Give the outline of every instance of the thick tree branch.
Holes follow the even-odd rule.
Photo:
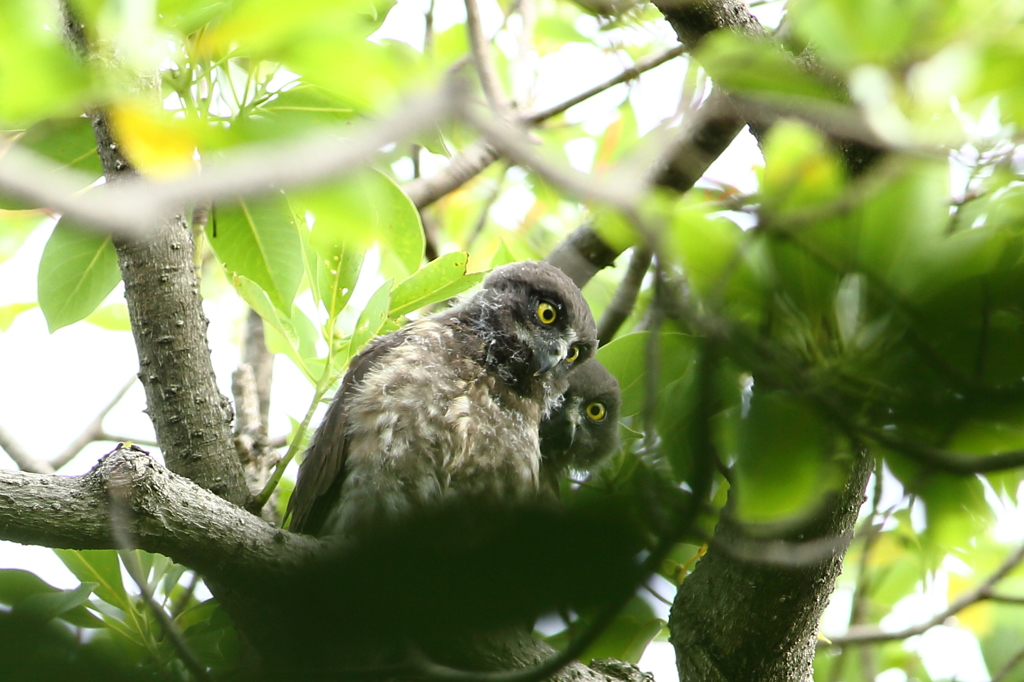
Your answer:
[[[319,540],[278,529],[156,463],[149,455],[137,449],[120,447],[102,459],[89,473],[73,477],[0,471],[0,539],[46,546],[76,549],[114,549],[126,545],[162,554],[199,572],[211,583],[233,585],[224,604],[235,614],[249,608],[256,624],[267,617],[267,601],[238,599],[249,588],[259,595],[270,586],[287,584],[287,576],[306,563],[322,556],[325,547]],[[445,663],[481,670],[512,670],[531,667],[550,661],[558,652],[518,631],[498,638],[482,637],[460,648],[456,658]],[[549,678],[558,681],[609,682],[618,679],[644,679],[634,668],[593,670],[575,662]]]
[[[148,409],[167,467],[236,504],[242,504],[249,498],[238,459],[234,456],[229,425],[232,417],[229,403],[216,386],[206,334],[208,322],[203,313],[197,276],[193,266],[194,243],[191,231],[181,216],[183,206],[173,202],[141,217],[149,232],[133,240],[114,239],[125,292],[125,297],[140,364],[139,377],[146,391]],[[88,110],[106,183],[102,190],[116,191],[139,180],[103,110]],[[66,2],[62,2],[65,33],[76,53],[85,60],[91,56],[83,25]]]
[[[121,495],[129,513],[122,515],[134,547],[165,555],[214,579],[228,580],[261,572],[284,571],[317,554],[317,541],[278,529],[193,483],[158,465],[148,454],[121,447],[105,457],[87,474],[72,477],[0,471],[0,538],[21,543],[71,549],[113,549],[117,547],[111,528],[109,497],[114,489]]]

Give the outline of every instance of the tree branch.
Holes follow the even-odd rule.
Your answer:
[[[184,206],[175,201],[139,218],[147,229],[146,236],[131,240],[114,239],[132,331],[140,363],[139,378],[146,390],[147,408],[167,467],[240,506],[250,497],[232,444],[229,425],[231,420],[230,404],[217,388],[206,332],[208,321],[203,314],[198,280],[193,263],[194,245],[192,233],[180,214]],[[96,193],[126,191],[142,182],[125,155],[104,111],[88,110],[106,183]],[[91,55],[83,27],[66,1],[61,3],[65,32],[75,51],[85,60]],[[111,194],[109,210],[127,208]],[[151,188],[167,187],[153,184]]]
[[[69,462],[85,447],[94,441],[101,440],[105,434],[102,427],[103,421],[109,412],[121,401],[128,391],[137,381],[137,377],[133,376],[127,381],[110,402],[101,409],[96,416],[77,438],[66,448],[50,462],[54,471],[59,470]]]
[[[479,7],[476,0],[464,0],[467,17],[466,25],[474,64],[484,93],[491,109],[499,117],[507,117],[510,113],[508,102],[501,88],[500,79],[489,50],[489,42],[483,33]]]
[[[975,588],[965,593],[955,600],[944,610],[925,621],[901,630],[888,632],[874,626],[851,627],[845,634],[828,637],[830,644],[821,643],[825,646],[841,646],[849,644],[865,644],[904,639],[921,634],[934,627],[942,624],[949,618],[975,603],[989,598],[991,589],[995,584],[1024,560],[1024,544],[1012,554],[984,581]]]
[[[113,549],[117,547],[110,523],[109,496],[112,490],[120,491],[128,511],[123,520],[133,545],[147,551],[160,553],[211,578],[222,580],[268,572],[284,571],[316,555],[318,544],[315,540],[278,529],[186,479],[158,465],[148,454],[120,447],[103,458],[92,470],[81,476],[62,476],[0,471],[0,539],[48,547],[78,549]]]
[[[606,308],[598,326],[598,335],[599,345],[607,344],[614,337],[618,330],[632,312],[644,278],[651,263],[653,254],[650,250],[642,247],[635,247],[627,271],[619,285],[611,301]]]
[[[252,144],[226,154],[220,161],[207,163],[201,172],[161,183],[136,177],[78,193],[94,179],[64,168],[33,151],[14,145],[0,158],[0,192],[52,208],[82,226],[125,239],[137,239],[153,233],[182,207],[200,202],[223,201],[264,194],[275,189],[306,186],[364,168],[384,146],[405,139],[449,116],[464,99],[462,85],[455,79],[435,94],[405,102],[399,113],[378,121],[323,128],[286,143]],[[114,148],[99,146],[101,158],[117,153],[120,165],[110,169],[121,175],[131,167],[108,132],[107,140]]]
[[[48,474],[53,473],[54,469],[50,463],[35,458],[15,439],[13,435],[0,425],[0,446],[14,462],[20,470],[33,473]]]
[[[0,425],[0,447],[5,450],[20,470],[34,473],[51,474],[63,467],[86,446],[93,442],[101,440],[115,440],[105,433],[102,427],[102,423],[105,417],[121,400],[137,379],[133,376],[108,404],[102,408],[97,415],[64,451],[49,461],[36,459],[5,429]]]
[[[499,153],[485,142],[480,139],[465,148],[446,168],[429,178],[419,178],[404,185],[403,189],[417,207],[422,209],[465,184],[499,158]],[[594,96],[616,85],[639,77],[639,75],[683,54],[686,49],[682,46],[678,46],[662,53],[639,60],[633,65],[615,76],[549,108],[522,115],[519,120],[524,124],[539,124]]]

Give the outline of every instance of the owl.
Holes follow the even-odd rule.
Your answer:
[[[553,492],[558,491],[558,475],[568,469],[583,471],[592,469],[618,448],[618,427],[621,398],[618,382],[598,360],[591,360],[574,369],[569,378],[569,384],[562,401],[541,423],[539,433],[542,462],[542,473],[545,480],[545,488]]]
[[[520,262],[496,268],[484,279],[481,289],[459,304],[378,338],[355,356],[325,416],[310,441],[289,504],[290,530],[321,536],[354,536],[364,529],[453,495],[480,496],[497,499],[526,499],[539,493],[541,460],[539,433],[541,420],[562,402],[571,370],[591,358],[596,350],[596,327],[589,307],[575,284],[556,267],[540,262]]]

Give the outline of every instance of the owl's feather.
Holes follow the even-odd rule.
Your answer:
[[[547,489],[558,491],[558,475],[569,469],[585,471],[595,468],[600,462],[617,450],[621,396],[618,382],[598,360],[592,359],[575,369],[569,376],[569,384],[562,401],[541,423],[539,433],[542,458],[542,473]]]
[[[567,385],[570,357],[581,364],[594,354],[596,331],[590,310],[576,286],[560,271],[544,263],[518,263],[496,269],[485,279],[482,289],[458,305],[375,340],[355,357],[324,419],[311,440],[289,506],[292,530],[320,535],[353,533],[360,527],[455,493],[522,497],[537,493],[540,461],[538,430],[541,418],[558,404]],[[542,308],[552,321],[539,319]]]

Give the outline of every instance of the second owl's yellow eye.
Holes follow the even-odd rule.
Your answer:
[[[570,348],[568,354],[566,358],[566,362],[570,364],[574,362],[578,359],[580,353],[579,346],[574,343]]]
[[[557,318],[557,310],[553,305],[545,301],[538,302],[537,313],[538,318],[543,324],[548,325],[554,323]]]
[[[585,410],[588,417],[595,422],[599,422],[605,419],[606,413],[605,406],[599,402],[592,402],[586,406]]]

